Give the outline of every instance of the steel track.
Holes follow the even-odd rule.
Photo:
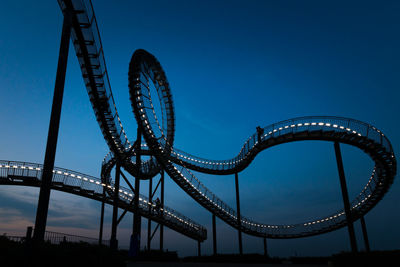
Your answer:
[[[333,117],[303,117],[280,122],[263,128],[263,134],[257,133],[250,136],[236,156],[228,160],[210,160],[194,156],[173,147],[175,124],[173,100],[166,76],[160,64],[153,55],[143,50],[136,51],[132,58],[129,69],[129,87],[131,102],[135,117],[147,144],[141,147],[141,151],[153,156],[150,160],[145,161],[139,166],[135,165],[136,149],[128,139],[119,117],[112,93],[105,63],[103,50],[96,20],[90,0],[58,0],[62,10],[68,8],[74,11],[72,38],[88,93],[99,125],[110,150],[103,162],[102,181],[106,183],[110,178],[110,172],[117,159],[131,175],[147,179],[157,174],[162,167],[174,181],[187,193],[204,207],[235,228],[239,228],[236,212],[209,190],[191,173],[189,169],[211,174],[222,175],[237,173],[249,166],[258,153],[270,147],[284,143],[307,140],[318,140],[345,143],[359,148],[369,155],[375,163],[374,169],[364,188],[351,205],[355,220],[366,213],[378,203],[390,187],[396,174],[396,160],[390,142],[380,130],[368,124],[352,119]],[[321,217],[309,222],[280,225],[262,224],[241,216],[241,230],[251,235],[273,238],[294,238],[315,235],[335,230],[346,225],[346,219],[342,210],[333,214]],[[156,101],[150,93],[150,87],[156,90],[161,104],[161,118],[157,118],[152,101]]]

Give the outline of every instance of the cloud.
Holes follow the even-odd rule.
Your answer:
[[[33,222],[24,216],[21,211],[14,208],[7,208],[4,207],[0,208],[0,231],[4,233],[7,233],[7,235],[14,235],[21,236],[25,235],[26,230],[27,226],[29,226],[33,224]]]
[[[93,230],[98,228],[98,221],[99,211],[94,208],[93,201],[85,198],[53,190],[51,193],[47,223],[48,229],[71,229],[71,231],[76,232],[76,229],[84,229]],[[34,224],[38,199],[38,188],[3,186],[0,190],[0,202],[2,206],[0,213],[1,218],[0,231],[11,232],[25,233],[26,227]]]
[[[33,203],[37,204],[38,198],[38,188],[24,187],[11,186],[7,186],[1,190],[0,193],[1,195],[14,200],[15,201],[27,203]]]

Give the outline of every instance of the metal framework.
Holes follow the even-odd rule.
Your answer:
[[[334,142],[334,146],[337,163],[340,181],[343,200],[344,206],[345,215],[347,224],[347,228],[348,228],[352,252],[357,252],[357,244],[355,235],[353,222],[351,209],[350,208],[347,186],[345,178],[344,170],[341,153],[340,146],[338,142]]]
[[[148,94],[149,86],[152,82],[161,96],[162,94],[165,107],[171,104],[171,95],[168,83],[165,79],[165,74],[156,58],[145,50],[137,50],[132,57],[129,70],[129,82],[131,101],[135,117],[150,151],[173,180],[186,192],[204,207],[224,221],[239,230],[239,248],[241,243],[241,232],[256,236],[272,238],[295,238],[315,235],[335,230],[351,223],[347,223],[345,212],[341,210],[333,214],[329,214],[311,221],[282,225],[274,225],[255,222],[241,215],[237,188],[237,212],[226,204],[202,184],[189,170],[222,175],[234,173],[237,186],[237,173],[247,167],[259,152],[274,146],[284,143],[307,140],[318,140],[349,144],[359,148],[369,155],[375,163],[375,167],[363,190],[349,205],[352,220],[357,220],[375,206],[391,186],[396,173],[396,160],[390,142],[382,132],[373,126],[353,119],[324,116],[302,117],[280,122],[263,128],[250,136],[236,157],[228,160],[216,160],[202,159],[173,148],[168,142],[167,138],[157,129],[162,129],[155,116],[154,108]],[[167,121],[175,120],[171,114]]]
[[[44,239],[50,195],[50,190],[52,174],[51,171],[53,170],[55,158],[58,136],[63,96],[64,90],[66,70],[67,66],[72,23],[72,11],[68,8],[63,11],[64,16],[58,62],[54,93],[49,126],[43,170],[37,209],[37,214],[35,224],[35,228],[34,237],[35,241],[40,241]]]
[[[109,184],[102,183],[101,179],[88,175],[67,169],[55,167],[53,170],[51,189],[66,192],[99,201],[103,201],[110,205],[114,205],[114,196],[115,186],[113,182]],[[139,195],[139,211],[141,215],[146,218],[151,218],[151,220],[164,225],[184,235],[194,239],[204,241],[207,236],[207,232],[205,228],[199,224],[184,216],[178,212],[166,206],[162,207],[163,216],[160,216],[155,210],[155,204],[148,201],[147,197],[143,195]],[[40,185],[43,168],[42,164],[14,161],[0,160],[0,185],[14,185],[40,187]],[[118,208],[133,212],[132,200],[134,197],[134,192],[120,185],[119,190],[119,195]],[[104,197],[103,193],[103,188],[107,189]]]
[[[248,234],[268,238],[292,238],[310,236],[332,231],[347,225],[345,213],[343,210],[317,218],[311,221],[282,225],[275,225],[255,222],[243,216],[238,216],[237,212],[226,204],[202,184],[189,169],[205,173],[221,175],[238,173],[249,165],[258,153],[273,146],[290,142],[306,140],[321,140],[348,144],[360,148],[374,160],[375,164],[371,177],[367,179],[366,186],[354,200],[349,203],[353,221],[359,219],[380,201],[391,185],[396,173],[396,160],[390,142],[382,132],[373,126],[353,119],[334,117],[302,117],[276,123],[258,130],[249,137],[236,156],[227,160],[210,160],[191,155],[173,147],[175,123],[172,95],[166,76],[160,64],[154,56],[144,50],[138,50],[133,54],[129,69],[129,89],[132,106],[137,122],[146,143],[140,146],[143,154],[152,155],[150,160],[136,164],[136,147],[128,139],[119,117],[113,97],[105,63],[103,50],[97,25],[90,0],[74,0],[66,1],[58,0],[62,9],[69,8],[76,11],[73,20],[72,39],[81,68],[86,87],[100,127],[111,152],[105,157],[103,182],[107,179],[107,170],[118,160],[123,168],[135,177],[139,175],[141,179],[148,179],[158,173],[161,168],[186,192],[204,207],[230,225]],[[153,103],[154,99],[150,93],[151,85],[157,92],[162,112],[162,118],[157,118]]]
[[[110,151],[104,158],[100,179],[63,169],[50,167],[44,168],[53,172],[51,188],[83,196],[114,205],[114,211],[119,207],[136,213],[133,228],[134,238],[140,239],[140,218],[143,216],[161,224],[161,234],[163,224],[198,241],[198,252],[200,256],[200,243],[206,239],[207,233],[203,227],[161,204],[161,214],[155,211],[153,202],[138,193],[140,179],[149,179],[164,171],[190,196],[213,214],[239,231],[239,247],[242,254],[241,237],[242,232],[259,237],[280,239],[305,237],[332,231],[348,225],[350,230],[353,221],[361,218],[379,202],[390,187],[396,174],[397,165],[394,153],[390,142],[382,132],[373,126],[353,119],[324,116],[302,117],[276,123],[262,128],[258,127],[257,132],[249,137],[236,156],[227,160],[210,160],[191,155],[173,147],[175,130],[175,114],[171,90],[164,71],[156,58],[145,50],[138,50],[133,54],[129,67],[129,90],[132,107],[138,126],[138,139],[134,142],[129,140],[122,125],[113,96],[105,62],[103,49],[97,24],[92,5],[90,0],[58,0],[59,5],[70,21],[71,38],[80,66],[86,87],[96,118]],[[364,188],[355,199],[350,202],[343,194],[346,209],[320,217],[311,221],[280,225],[255,222],[241,215],[239,198],[238,173],[249,166],[258,153],[273,146],[285,143],[305,140],[318,140],[334,142],[336,147],[341,143],[348,144],[359,148],[371,157],[376,164]],[[6,184],[40,186],[44,166],[29,163],[0,161],[0,184]],[[219,175],[235,174],[237,199],[237,207],[236,211],[225,203],[202,184],[189,169],[205,173]],[[120,166],[136,178],[135,188],[127,189],[119,186]],[[157,97],[160,104],[162,116],[158,118],[153,103]],[[117,173],[115,183],[111,177],[111,170],[117,164]],[[113,219],[113,232],[115,237],[117,222],[115,213]],[[343,189],[344,176],[337,160]],[[149,155],[150,159],[142,162],[141,155]],[[156,98],[151,94],[152,90],[157,92]],[[141,144],[141,135],[146,142]],[[162,187],[162,202],[164,192]]]

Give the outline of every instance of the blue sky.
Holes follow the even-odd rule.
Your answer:
[[[93,5],[97,16],[112,88],[123,123],[130,138],[135,139],[136,125],[129,101],[127,72],[131,56],[136,49],[143,48],[156,56],[164,68],[172,89],[176,113],[176,147],[198,156],[219,159],[229,158],[236,154],[247,137],[255,132],[255,128],[294,117],[310,115],[333,115],[353,118],[373,124],[388,136],[396,154],[400,149],[399,102],[400,44],[400,5],[398,1],[124,1],[117,4],[106,1],[94,1]],[[44,155],[62,24],[61,12],[56,0],[46,0],[39,2],[5,0],[0,11],[0,112],[3,127],[0,136],[0,158],[42,163]],[[240,176],[242,215],[267,223],[294,223],[331,213],[342,207],[338,176],[332,143],[323,142],[301,142],[274,147],[261,153]],[[108,151],[92,111],[75,54],[71,49],[68,65],[56,165],[96,176],[100,173],[101,160]],[[49,229],[97,237],[100,203],[59,192],[52,192],[48,225]],[[396,178],[393,186],[381,202],[365,217],[372,249],[398,249],[400,217],[397,212],[400,192],[399,184]],[[26,226],[34,224],[38,189],[3,186],[0,190],[0,232],[25,233]],[[346,228],[321,236],[292,240],[268,240],[270,254],[276,256],[307,255],[328,255],[350,248]],[[182,192],[169,178],[166,185],[166,204],[207,227],[210,237],[203,246],[204,253],[212,253],[211,214]],[[346,146],[342,147],[350,198],[354,197],[366,183],[373,168],[373,162],[359,150]],[[204,184],[234,208],[234,176],[215,176],[199,174]],[[218,251],[222,253],[237,253],[237,232],[217,218]],[[196,254],[196,242],[167,230],[165,247],[183,256]],[[244,235],[244,252],[262,252],[262,239]],[[120,245],[127,244],[133,217],[127,215],[119,229]],[[355,222],[359,247],[363,247],[359,222]],[[106,237],[109,236],[111,210],[107,207]],[[147,182],[143,182],[142,191],[147,193]],[[147,224],[143,220],[143,232]]]

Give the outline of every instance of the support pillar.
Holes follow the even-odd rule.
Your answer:
[[[64,15],[61,39],[58,61],[57,71],[54,91],[51,114],[48,133],[46,149],[42,173],[40,190],[35,222],[34,235],[34,240],[38,242],[43,242],[46,226],[52,179],[58,136],[62,105],[68,57],[72,22],[72,14],[70,10],[65,10]]]
[[[212,214],[212,219],[213,235],[213,255],[216,256],[217,254],[217,248],[216,231],[216,218],[215,214]]]
[[[202,256],[201,255],[201,242],[200,241],[196,241],[198,242],[198,257]]]
[[[238,173],[235,173],[235,181],[236,195],[237,213],[238,232],[239,248],[239,254],[242,255],[243,255],[242,239],[241,222],[240,207],[239,190],[238,177]]]
[[[99,238],[99,245],[101,245],[102,244],[103,236],[104,217],[105,201],[105,189],[103,186],[103,197],[101,205],[101,212],[100,221]]]
[[[141,228],[141,217],[139,209],[139,203],[140,183],[140,179],[141,153],[141,138],[142,136],[141,131],[139,126],[137,129],[137,138],[136,161],[136,165],[138,168],[138,177],[135,177],[135,186],[134,205],[133,224],[132,239],[130,251],[130,256],[134,257],[138,256],[140,251]]]
[[[336,157],[339,175],[344,206],[345,214],[348,228],[351,246],[352,251],[353,253],[357,253],[357,246],[354,228],[351,212],[350,208],[350,204],[349,200],[348,193],[345,176],[342,159],[341,153],[340,146],[338,142],[334,142],[335,153]]]
[[[151,220],[149,216],[148,221],[148,226],[147,241],[147,245],[148,251],[150,251],[151,243]],[[149,202],[152,203],[152,179],[153,178],[149,179]],[[152,208],[152,206],[149,206],[150,211]]]
[[[111,249],[117,250],[118,248],[117,232],[118,220],[118,207],[119,197],[120,177],[120,165],[118,161],[117,160],[115,174],[115,178],[113,202],[114,202],[113,205],[112,224],[111,236],[110,245]]]
[[[164,209],[164,175],[164,170],[161,170],[161,185],[160,183],[161,189],[161,206],[162,210],[161,214],[163,217]],[[160,224],[160,250],[163,251],[163,247],[164,233],[163,229],[164,229],[162,224]]]
[[[25,239],[27,243],[30,243],[32,238],[33,227],[32,226],[28,226],[30,227],[27,227],[27,231],[26,234]]]
[[[366,252],[370,252],[370,248],[369,243],[367,232],[365,220],[363,215],[360,219],[361,224],[362,228],[363,235],[365,246],[365,248]]]
[[[264,256],[267,257],[268,257],[267,246],[267,242],[265,237],[263,238],[264,250]]]

